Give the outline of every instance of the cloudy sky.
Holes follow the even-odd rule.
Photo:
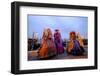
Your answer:
[[[37,33],[39,38],[43,37],[42,36],[42,35],[44,28],[50,28],[51,29],[53,34],[54,34],[54,30],[57,29],[59,29],[61,34],[62,38],[64,38],[68,39],[69,37],[69,33],[72,31],[79,32],[83,37],[87,38],[88,26],[88,17],[84,17],[72,16],[50,16],[36,15],[28,15],[28,19],[27,17],[28,21],[28,38],[32,38],[33,32],[36,32]]]

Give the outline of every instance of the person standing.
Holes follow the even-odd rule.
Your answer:
[[[58,29],[56,29],[54,35],[54,41],[56,45],[57,50],[57,54],[61,54],[64,53],[64,49],[61,37],[61,35]]]
[[[51,28],[47,28],[46,30],[45,28],[43,33],[41,46],[39,50],[39,53],[38,54],[40,59],[48,58],[56,55],[56,47],[52,37],[52,33],[50,29]]]
[[[68,43],[67,49],[67,53],[74,55],[78,56],[76,55],[81,55],[85,52],[84,51],[83,45],[82,47],[80,43],[77,39],[76,34],[73,30],[71,33],[70,31],[70,41]]]

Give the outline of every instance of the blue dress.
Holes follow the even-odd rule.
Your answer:
[[[74,44],[74,46],[72,50],[72,54],[75,55],[82,55],[84,53],[84,49],[81,45],[80,47],[80,43],[76,40],[73,40]]]

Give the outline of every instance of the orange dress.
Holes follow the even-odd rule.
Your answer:
[[[73,41],[69,41],[67,47],[67,52],[70,53],[71,53],[74,46],[74,45]]]
[[[47,40],[45,40],[42,45],[40,49],[39,50],[39,58],[44,58],[48,57],[48,51]]]
[[[67,45],[67,49],[66,49],[68,53],[71,53],[74,46],[73,39],[77,38],[76,37],[76,33],[73,31],[71,32],[70,33],[70,38]]]
[[[39,55],[38,53],[39,57],[40,58],[48,58],[52,56],[56,55],[56,47],[54,42],[52,38],[53,37],[49,35],[47,36],[43,36],[42,40],[42,44],[39,50]]]

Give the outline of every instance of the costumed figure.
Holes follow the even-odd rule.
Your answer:
[[[57,54],[61,54],[64,53],[64,49],[61,37],[61,35],[58,29],[56,29],[54,35],[54,39],[56,46],[57,50]]]
[[[56,55],[56,47],[52,37],[52,33],[50,29],[48,28],[44,30],[41,43],[41,46],[38,53],[40,59],[47,58],[51,57]]]
[[[68,41],[67,52],[68,53],[74,55],[82,55],[84,53],[84,49],[82,44],[77,40],[76,34],[73,30],[73,32],[70,32],[70,40]],[[82,46],[81,47],[81,45],[82,45]]]

